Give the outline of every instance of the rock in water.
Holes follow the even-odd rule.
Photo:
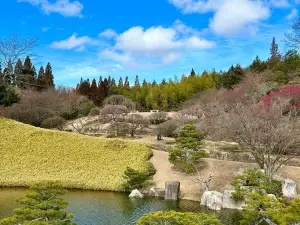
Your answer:
[[[176,181],[168,181],[166,182],[165,183],[165,199],[168,200],[178,200],[179,196],[180,186],[180,182]]]
[[[141,193],[136,189],[134,190],[133,190],[129,196],[129,197],[134,198],[143,198],[143,194]]]
[[[225,190],[223,194],[222,200],[223,198],[222,208],[233,209],[235,209],[242,210],[245,205],[245,201],[241,200],[243,201],[235,201],[235,200],[231,198],[232,193],[236,192],[233,190]]]
[[[157,192],[153,186],[149,191],[148,194],[150,196],[158,197],[159,196]]]
[[[295,181],[290,179],[285,179],[282,188],[283,196],[286,197],[295,197],[297,194],[296,186],[296,182]]]
[[[222,201],[223,195],[223,194],[219,192],[215,191],[205,191],[201,199],[201,203],[200,204],[209,208],[210,209],[216,210],[220,210],[222,209],[223,199]]]

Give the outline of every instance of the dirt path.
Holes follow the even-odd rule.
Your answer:
[[[168,157],[168,153],[160,151],[153,150],[153,157],[150,159],[156,169],[156,173],[154,176],[154,180],[157,188],[164,188],[165,181],[180,181],[180,197],[184,199],[200,201],[202,195],[204,190],[203,185],[192,177],[174,170],[173,165],[169,162]],[[227,189],[232,189],[230,184],[232,181],[234,176],[236,176],[240,170],[245,168],[256,167],[256,164],[238,162],[218,160],[212,159],[205,159],[205,167],[201,170],[201,174],[206,180],[212,172],[215,172],[209,189],[222,192]],[[300,190],[300,167],[291,167],[285,166],[280,170],[279,174],[284,178],[290,178],[296,181],[298,185],[298,193]]]

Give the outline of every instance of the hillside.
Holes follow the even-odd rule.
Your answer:
[[[146,170],[148,165],[147,161],[151,154],[150,150],[144,145],[128,141],[124,141],[116,139],[107,139],[97,138],[70,133],[40,129],[11,120],[0,118],[0,153],[1,157],[0,164],[0,186],[26,186],[34,182],[44,180],[58,180],[62,182],[65,187],[101,190],[118,190],[123,180],[122,175],[127,166],[141,170]]]

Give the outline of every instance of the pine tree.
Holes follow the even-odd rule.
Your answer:
[[[45,70],[45,75],[44,75],[47,87],[49,88],[53,88],[55,87],[54,82],[54,77],[52,72],[52,68],[50,62],[48,62]]]
[[[19,58],[15,66],[14,71],[16,83],[16,84],[19,88],[21,85],[20,85],[22,81],[23,71],[23,64],[21,60]]]
[[[173,150],[169,152],[169,158],[170,162],[183,165],[184,169],[184,171],[188,173],[190,172],[194,172],[194,166],[198,164],[201,160],[201,159],[207,155],[206,152],[201,149],[203,137],[200,135],[196,129],[195,125],[191,124],[186,124],[180,131],[178,138],[176,140],[176,149]]]
[[[4,84],[4,75],[2,71],[2,66],[0,62],[0,85],[3,84]]]
[[[40,91],[46,89],[47,86],[46,83],[44,75],[45,75],[44,73],[44,69],[42,65],[39,70],[36,83],[37,83],[37,90]]]
[[[196,75],[193,68],[192,69],[190,74],[190,78],[191,77],[197,76]]]
[[[271,46],[270,50],[271,60],[281,59],[280,58],[281,56],[279,51],[278,44],[276,42],[275,37],[273,37]]]
[[[53,225],[57,224],[66,225],[75,225],[71,222],[73,215],[67,212],[63,211],[68,205],[66,201],[60,197],[64,195],[66,191],[62,188],[61,188],[59,183],[55,182],[49,182],[45,183],[41,183],[35,184],[31,186],[32,193],[27,194],[27,196],[23,198],[16,200],[25,206],[24,208],[18,208],[14,210],[15,215],[11,217],[0,220],[0,224],[44,224]]]
[[[14,81],[13,80],[14,78],[12,77],[13,71],[13,69],[11,61],[9,61],[6,68],[4,69],[3,74],[4,83],[7,85],[9,85],[13,84]]]
[[[124,87],[122,77],[120,77],[118,84],[118,89],[123,88]]]
[[[89,93],[88,94],[88,98],[96,103],[97,103],[97,99],[98,89],[96,79],[93,79],[91,84]]]
[[[140,87],[139,79],[138,75],[136,75],[135,82],[135,87]]]
[[[167,83],[165,78],[164,77],[161,83],[162,85],[166,85]]]
[[[27,56],[24,62],[22,74],[21,83],[20,87],[21,86],[23,88],[28,88],[33,87],[31,86],[35,83],[34,76],[34,72],[32,66],[31,60],[29,56]]]
[[[99,78],[99,85],[103,80],[102,76],[101,75]]]
[[[128,76],[126,76],[125,79],[124,83],[124,87],[127,91],[128,90],[130,89],[130,85]]]
[[[229,89],[233,89],[235,85],[239,84],[240,83],[244,80],[245,76],[245,72],[244,71],[238,63],[235,67],[233,66],[232,65],[228,71],[222,75],[222,84],[224,88]]]

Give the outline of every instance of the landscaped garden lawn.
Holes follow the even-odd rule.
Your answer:
[[[70,188],[76,188],[100,190],[119,190],[121,185],[124,180],[122,176],[127,166],[142,171],[146,171],[148,167],[148,160],[153,152],[146,145],[133,142],[116,139],[109,139],[90,137],[72,133],[47,130],[34,127],[11,120],[0,118],[0,186],[26,186],[34,182],[46,180],[56,180],[61,181],[64,186]]]

